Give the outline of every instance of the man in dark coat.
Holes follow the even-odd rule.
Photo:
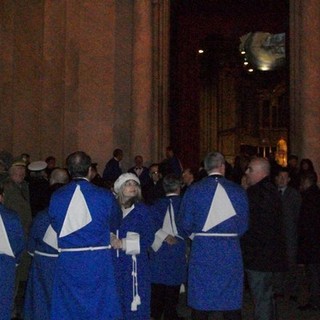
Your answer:
[[[280,196],[276,187],[269,179],[270,171],[270,164],[265,158],[254,158],[250,162],[246,172],[247,182],[249,186],[247,190],[250,216],[249,221],[249,228],[242,238],[242,244],[244,263],[245,268],[249,285],[254,301],[255,308],[254,313],[254,319],[265,320],[273,320],[276,318],[273,297],[272,277],[274,272],[286,271],[287,267],[286,258],[286,251],[282,225],[282,208]]]
[[[150,179],[149,174],[149,169],[143,165],[143,157],[140,155],[136,155],[134,160],[135,162],[135,166],[131,167],[128,171],[129,173],[133,173],[134,174],[139,178],[140,182],[142,188],[148,183]]]
[[[298,263],[305,265],[307,278],[309,285],[310,295],[308,304],[299,307],[299,310],[320,309],[320,285],[319,281],[320,277],[320,200],[320,190],[317,184],[317,176],[315,172],[309,172],[301,176],[302,203],[300,212],[300,216],[298,224]]]
[[[161,172],[160,171],[159,164],[155,163],[153,163],[149,168],[149,173],[150,179],[142,189],[142,193],[145,203],[149,205],[154,204],[156,200],[160,198],[165,196],[165,192],[163,188],[162,181],[163,177]]]
[[[289,185],[290,181],[289,170],[285,167],[281,167],[276,177],[276,182],[282,203],[283,217],[282,215],[283,222],[287,253],[288,264],[289,270],[286,272],[275,273],[274,278],[274,287],[276,296],[281,297],[285,296],[291,299],[295,300],[297,296],[298,285],[297,278],[298,271],[297,266],[297,228],[301,203],[301,197],[299,192],[294,188]]]
[[[120,166],[120,162],[123,158],[123,151],[120,149],[115,149],[113,152],[113,158],[110,159],[106,164],[105,168],[103,172],[103,179],[108,182],[108,183],[111,187],[113,184],[122,173],[122,170]]]

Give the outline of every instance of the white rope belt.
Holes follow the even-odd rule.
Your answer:
[[[59,256],[60,255],[56,254],[48,253],[36,250],[35,249],[34,254],[36,254],[42,256],[49,257],[51,257],[55,258]]]
[[[111,245],[107,245],[109,246],[103,246],[91,247],[73,248],[59,248],[58,251],[61,252],[74,252],[89,251],[93,251],[102,250],[111,249]]]
[[[194,236],[212,237],[238,237],[238,234],[236,233],[195,233]]]

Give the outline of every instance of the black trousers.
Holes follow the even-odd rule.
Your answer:
[[[156,320],[164,319],[165,320],[174,320],[179,319],[177,312],[177,307],[179,300],[180,285],[176,286],[169,286],[161,284],[151,284],[151,317]]]
[[[223,319],[226,320],[241,320],[242,318],[241,314],[241,310],[233,310],[231,311],[221,311],[223,315]],[[209,318],[209,311],[203,311],[192,309],[192,320],[208,320]]]

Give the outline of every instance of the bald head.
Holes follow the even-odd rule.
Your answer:
[[[50,185],[59,184],[65,184],[69,182],[69,176],[66,170],[64,169],[58,168],[53,170],[50,176]]]
[[[270,165],[269,161],[264,158],[255,158],[251,160],[245,173],[246,173],[247,181],[248,185],[250,186],[254,185],[259,182],[270,174]]]

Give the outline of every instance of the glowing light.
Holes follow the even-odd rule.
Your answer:
[[[203,52],[204,54],[204,50],[200,49],[199,48],[198,53],[202,54]]]
[[[246,62],[245,60],[244,65],[248,65],[249,64],[247,60]]]
[[[249,71],[247,72],[251,72],[255,71],[251,68],[247,70]]]
[[[241,52],[242,55],[246,54],[246,53],[243,49]]]

